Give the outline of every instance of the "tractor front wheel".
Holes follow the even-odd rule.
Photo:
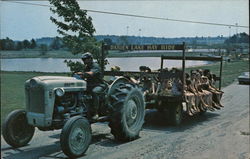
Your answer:
[[[70,118],[65,124],[62,130],[60,138],[60,142],[62,150],[68,157],[72,158],[76,158],[82,156],[87,150],[91,142],[91,128],[89,123],[87,119],[83,117],[79,116],[75,116],[75,117]]]
[[[26,112],[25,110],[14,110],[7,116],[3,124],[3,125],[2,129],[3,137],[8,144],[15,148],[24,146],[28,144],[32,138],[34,134],[35,128],[27,123]]]

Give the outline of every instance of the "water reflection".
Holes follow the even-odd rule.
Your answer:
[[[14,59],[1,59],[1,70],[10,71],[28,71],[49,72],[69,72],[70,70],[64,62],[65,59],[55,58],[16,58]],[[109,64],[105,67],[108,71],[111,67],[116,65],[121,67],[121,70],[126,71],[137,71],[139,70],[139,66],[146,65],[144,66],[148,66],[153,70],[155,70],[160,68],[160,57],[130,57],[128,58],[108,58],[108,60]],[[168,60],[164,62],[164,67],[181,67],[181,61],[175,60]],[[187,61],[185,66],[189,66],[202,65],[206,64],[209,62],[203,61]],[[78,59],[72,59],[72,61],[81,61]]]

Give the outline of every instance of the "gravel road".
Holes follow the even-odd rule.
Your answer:
[[[222,102],[225,107],[221,110],[213,112],[208,112],[203,115],[199,115],[191,117],[185,117],[184,122],[178,127],[174,127],[168,124],[167,118],[164,114],[153,110],[147,111],[145,123],[140,134],[140,138],[134,141],[126,143],[120,143],[114,140],[113,136],[110,134],[110,130],[106,124],[96,124],[92,125],[92,129],[93,135],[92,142],[83,159],[163,159],[246,159],[250,159],[250,151],[249,108],[249,85],[239,85],[235,83],[223,89],[225,93],[223,97]],[[1,136],[1,154],[2,158],[9,159],[60,159],[67,158],[60,149],[60,144],[59,139],[60,135],[60,131],[47,132],[43,132],[36,130],[35,135],[29,145],[22,148],[14,149],[6,144]]]

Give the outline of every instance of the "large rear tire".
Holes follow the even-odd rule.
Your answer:
[[[131,84],[120,84],[115,90],[113,94],[112,96],[111,94],[111,103],[114,109],[113,113],[111,116],[111,120],[109,124],[110,128],[111,128],[111,132],[114,136],[116,140],[125,142],[133,140],[139,137],[140,130],[142,129],[142,126],[144,122],[145,110],[145,104],[143,95],[141,91],[135,85]]]
[[[23,110],[18,109],[20,110],[15,110],[10,113],[6,118],[3,124],[2,131],[4,140],[11,146],[16,148],[24,146],[28,144],[32,138],[34,134],[35,128],[27,123],[26,112],[27,111]]]
[[[183,108],[181,103],[175,103],[172,105],[171,106],[169,110],[169,115],[171,124],[177,126],[181,124],[183,116]]]
[[[83,117],[79,116],[75,116],[75,117],[70,118],[65,124],[62,130],[60,137],[60,142],[62,150],[68,157],[72,158],[76,158],[82,156],[87,150],[91,142],[91,128],[89,123],[87,119]]]

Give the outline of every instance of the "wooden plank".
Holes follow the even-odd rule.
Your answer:
[[[182,77],[182,73],[181,71],[173,73],[174,72],[143,72],[127,71],[121,71],[117,72],[113,71],[104,71],[104,75],[109,76],[120,76],[137,77],[156,77],[161,79],[172,78],[177,77],[175,78],[180,78]]]

